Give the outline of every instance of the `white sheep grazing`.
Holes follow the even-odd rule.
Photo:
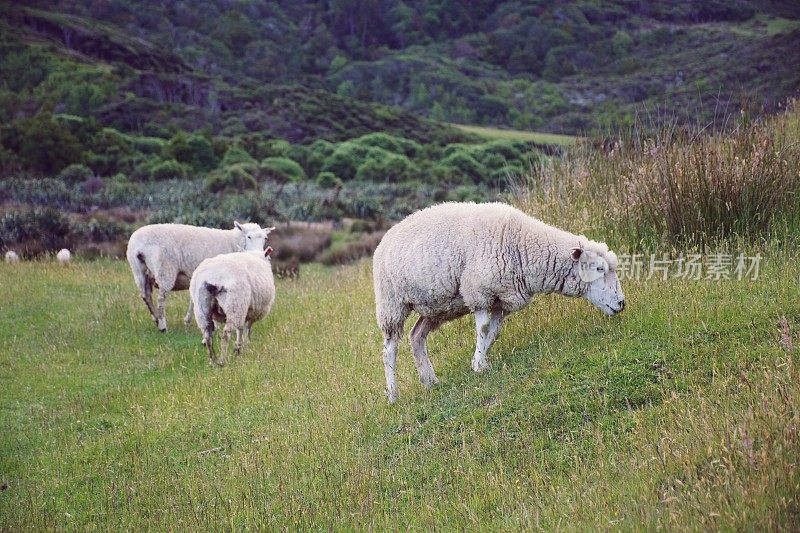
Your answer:
[[[268,235],[274,228],[262,228],[256,223],[241,224],[234,222],[235,228],[228,230],[215,229],[177,224],[157,224],[145,226],[135,231],[128,242],[127,256],[136,284],[147,307],[159,330],[163,332],[168,329],[165,314],[166,297],[170,291],[188,289],[191,276],[200,263],[207,258],[240,250],[263,250]],[[192,303],[191,300],[183,322],[188,326],[192,317]],[[152,305],[152,289],[158,287],[157,308]]]
[[[59,263],[63,265],[69,264],[71,260],[71,253],[68,249],[64,248],[57,253],[56,257]]]
[[[190,284],[190,293],[194,306],[195,320],[203,335],[203,343],[207,348],[210,361],[224,367],[226,360],[229,338],[232,331],[236,331],[235,354],[240,355],[243,342],[248,341],[253,323],[265,317],[270,311],[275,299],[275,288],[270,257],[273,248],[269,247],[263,251],[247,251],[220,255],[203,261],[194,272]],[[213,348],[212,336],[215,329],[215,322],[225,323],[221,336],[222,349],[220,359],[216,360]]]
[[[413,310],[420,315],[409,336],[416,367],[422,384],[429,388],[438,382],[427,353],[426,336],[446,322],[471,313],[475,314],[477,341],[471,368],[478,373],[489,367],[487,352],[499,333],[503,317],[528,305],[534,293],[550,293],[585,297],[607,315],[613,315],[623,310],[624,296],[616,274],[617,257],[606,245],[550,226],[506,204],[445,203],[413,213],[388,231],[374,253],[373,272],[377,320],[384,337],[384,364],[389,402],[394,402],[398,397],[395,375],[396,352],[406,319]]]
[[[10,250],[5,253],[5,262],[8,263],[18,263],[20,260],[19,256],[15,251],[11,250]]]

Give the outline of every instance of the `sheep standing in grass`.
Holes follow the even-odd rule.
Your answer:
[[[71,260],[71,253],[68,249],[64,248],[57,253],[56,257],[59,263],[63,265],[69,264]]]
[[[163,332],[168,329],[165,314],[166,297],[170,291],[188,289],[191,276],[200,263],[207,258],[240,250],[263,250],[268,234],[275,228],[262,228],[256,223],[240,224],[234,221],[235,227],[229,230],[223,230],[177,224],[157,224],[145,226],[135,231],[128,242],[127,256],[136,284],[147,307],[159,330]],[[188,325],[193,317],[191,300],[183,322]],[[158,287],[157,308],[152,303],[152,289]]]
[[[20,259],[18,255],[15,251],[11,250],[10,250],[5,253],[5,262],[8,263],[17,263],[21,260]]]
[[[249,338],[253,323],[265,317],[270,311],[275,299],[275,288],[270,256],[273,248],[269,247],[264,251],[252,251],[224,254],[203,261],[194,272],[190,284],[190,293],[194,308],[195,320],[203,335],[203,343],[207,348],[210,361],[224,367],[226,360],[229,338],[232,331],[236,331],[235,354],[239,355],[243,345]],[[212,337],[215,329],[215,322],[225,323],[221,336],[222,349],[220,358],[216,359],[213,347]]]
[[[528,305],[534,293],[555,293],[573,297],[583,296],[607,315],[613,315],[623,310],[624,296],[616,274],[617,257],[606,245],[550,226],[505,204],[445,203],[412,214],[389,230],[375,251],[373,269],[377,320],[384,337],[384,367],[389,401],[394,402],[398,397],[395,375],[396,352],[405,321],[413,310],[420,315],[409,336],[416,367],[422,384],[429,388],[438,382],[428,355],[426,341],[427,335],[446,322],[471,313],[475,314],[477,341],[471,368],[477,373],[489,368],[487,352],[499,333],[503,317]]]

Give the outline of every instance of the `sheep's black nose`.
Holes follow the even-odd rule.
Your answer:
[[[626,301],[622,300],[618,302],[619,311],[620,311],[624,310],[625,306],[625,302]]]

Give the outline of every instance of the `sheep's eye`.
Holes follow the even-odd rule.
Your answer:
[[[599,272],[603,272],[603,267],[597,267],[597,271]]]

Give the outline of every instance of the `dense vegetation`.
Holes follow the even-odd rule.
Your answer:
[[[800,89],[800,59],[795,52],[800,44],[800,9],[795,1],[716,0],[638,1],[571,0],[566,2],[482,0],[465,5],[454,0],[386,0],[187,2],[152,3],[140,0],[95,3],[41,0],[36,4],[112,23],[133,36],[145,38],[162,49],[175,51],[174,59],[194,71],[238,82],[246,78],[266,83],[292,83],[400,107],[437,120],[573,132],[631,120],[637,107],[661,107],[687,121],[701,115],[703,121],[712,120],[720,102],[736,113],[742,105],[769,110]],[[202,99],[203,86],[189,89]],[[82,51],[79,38],[71,45]]]

